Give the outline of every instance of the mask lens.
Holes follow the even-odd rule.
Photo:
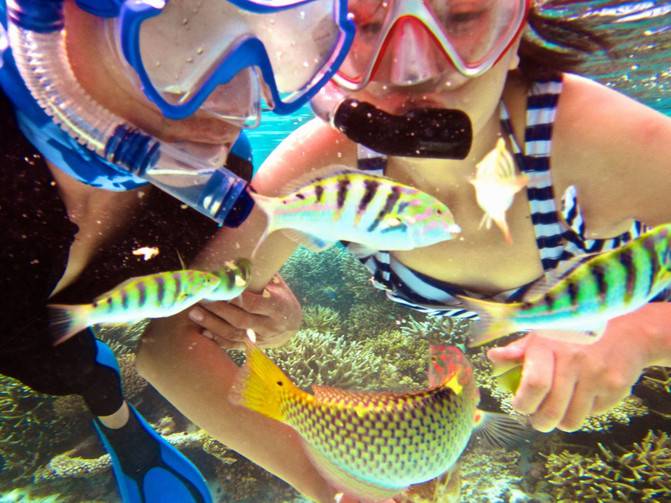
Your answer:
[[[392,52],[392,39],[404,31],[398,28],[404,23],[422,23],[422,29],[429,33],[430,37],[415,37],[400,41],[400,44],[416,44],[428,40],[437,46],[459,71],[469,76],[481,74],[494,64],[519,31],[526,14],[526,0],[388,0],[351,0],[350,9],[356,28],[356,33],[351,51],[338,72],[338,80],[347,87],[362,88],[372,76],[383,58],[390,58],[393,64],[399,63]],[[403,46],[408,53],[429,54],[429,47],[410,48]]]
[[[251,76],[262,76],[265,89],[271,90],[267,101],[279,109],[300,99],[333,74],[335,64],[343,57],[346,47],[343,23],[346,14],[338,0],[315,0],[299,2],[249,2],[241,0],[173,0],[160,7],[151,6],[149,1],[127,0],[120,20],[111,22],[120,25],[118,38],[122,52],[139,76],[146,95],[156,103],[166,115],[172,118],[185,118],[208,101],[218,87],[249,85],[249,79],[236,79],[237,74],[253,69]],[[244,119],[250,118],[249,108],[259,108],[256,102],[259,88],[258,82],[252,92],[230,89],[218,92],[221,96],[213,99],[221,104],[221,97],[226,95],[246,96],[255,103],[232,104],[245,110]]]

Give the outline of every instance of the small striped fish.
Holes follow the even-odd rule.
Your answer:
[[[291,229],[311,238],[315,249],[324,249],[338,241],[347,241],[357,243],[374,250],[407,250],[430,245],[453,238],[461,230],[448,207],[431,195],[384,177],[370,175],[359,171],[336,167],[331,167],[311,176],[308,183],[301,185],[286,195],[274,198],[252,193],[254,200],[267,215],[268,225],[260,242],[270,233],[279,229]]]
[[[299,433],[309,454],[322,474],[339,489],[367,501],[377,501],[399,494],[411,485],[431,480],[450,470],[461,455],[482,415],[476,407],[479,397],[470,364],[461,351],[454,347],[441,349],[441,364],[438,373],[442,381],[427,390],[407,393],[389,393],[353,392],[327,387],[313,386],[314,396],[300,389],[255,345],[247,341],[247,359],[231,391],[231,401],[291,426]],[[504,416],[507,422],[497,424],[491,434],[503,441],[503,437],[516,435],[520,428],[518,422]]]
[[[212,272],[220,279],[219,284],[211,291],[204,290],[203,299],[211,301],[224,301],[231,300],[237,297],[247,288],[251,274],[251,262],[247,259],[243,258],[239,258],[235,260],[227,261],[221,269]]]
[[[635,311],[671,285],[671,224],[664,224],[656,227],[618,248],[576,262],[577,266],[547,289],[528,295],[528,301],[506,304],[461,297],[469,307],[480,314],[481,320],[479,330],[471,336],[471,346],[478,346],[516,331],[535,330],[539,335],[569,342],[593,343],[602,335],[608,320]]]
[[[60,344],[86,327],[101,323],[126,323],[148,318],[158,318],[171,316],[180,312],[201,300],[229,300],[239,295],[247,286],[250,270],[249,261],[245,259],[228,262],[221,270],[212,273],[190,269],[157,273],[128,279],[109,291],[99,296],[91,304],[73,305],[49,304],[50,326],[55,345]]]

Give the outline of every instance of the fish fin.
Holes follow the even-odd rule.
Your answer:
[[[281,369],[276,365],[254,344],[246,338],[245,342],[247,359],[243,367],[239,370],[229,395],[229,400],[234,404],[242,406],[276,420],[286,423],[286,419],[282,410],[283,395],[287,393],[302,393],[291,381]]]
[[[539,296],[545,293],[549,287],[554,286],[554,285],[568,276],[580,266],[591,259],[601,254],[601,252],[593,252],[579,255],[563,261],[556,267],[545,274],[545,287],[539,294]],[[542,289],[542,283],[538,286]]]
[[[317,401],[332,402],[341,402],[345,401],[357,405],[363,405],[370,404],[372,400],[378,400],[387,397],[396,397],[401,394],[391,391],[375,392],[346,390],[329,386],[317,385],[312,385],[311,389]]]
[[[519,362],[505,362],[501,363],[496,363],[493,365],[492,374],[499,388],[514,395],[518,389],[522,378],[523,364]]]
[[[186,265],[178,249],[176,252],[180,265],[182,269],[187,269]]]
[[[478,229],[480,230],[483,228],[490,229],[491,227],[492,220],[491,216],[487,213],[485,212],[479,224]]]
[[[509,245],[513,244],[512,236],[504,214],[501,218],[491,218],[499,228],[502,233],[504,237],[505,242]]]
[[[310,184],[323,179],[343,174],[366,174],[365,172],[342,165],[335,164],[308,171],[290,181],[281,188],[280,193],[284,195],[290,194],[297,191]]]
[[[329,459],[315,447],[304,441],[304,445],[306,453],[322,476],[338,490],[357,497],[361,503],[377,503],[390,498],[406,490],[408,486],[396,487],[385,487],[379,486],[361,479],[352,474]]]
[[[282,233],[295,242],[305,247],[311,251],[317,253],[323,252],[338,243],[334,241],[332,242],[323,240],[315,236],[293,229],[282,229]]]
[[[476,409],[475,430],[479,436],[481,436],[486,444],[491,447],[508,448],[528,443],[533,435],[533,429],[529,426],[528,421],[521,416],[512,416],[507,414],[496,412],[489,412]]]
[[[61,344],[77,333],[89,326],[89,321],[88,319],[93,308],[90,304],[74,305],[51,304],[47,306],[48,310],[49,326],[54,346]]]
[[[479,322],[472,327],[468,345],[470,347],[477,347],[510,334],[516,331],[516,326],[509,318],[521,305],[521,303],[501,303],[483,300],[461,295],[456,295],[460,300],[465,303],[467,309],[471,310],[478,313],[480,318]]]

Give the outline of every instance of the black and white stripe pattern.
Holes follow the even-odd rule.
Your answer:
[[[606,239],[586,239],[584,235],[584,223],[574,187],[569,187],[564,194],[562,216],[569,228],[561,223],[555,201],[550,168],[551,140],[557,105],[562,86],[561,78],[538,81],[531,86],[527,101],[525,140],[523,152],[516,142],[508,113],[502,102],[500,109],[501,124],[510,141],[515,158],[521,171],[529,177],[527,189],[531,217],[543,268],[547,274],[561,263],[581,254],[610,250],[638,236],[648,228],[639,222],[634,222],[629,230],[618,236]],[[373,285],[384,291],[389,299],[421,312],[437,316],[477,319],[477,313],[463,309],[455,295],[462,294],[483,299],[483,294],[466,290],[412,270],[394,259],[387,251],[354,250],[350,249],[371,272]],[[358,168],[371,174],[384,175],[388,157],[358,144]],[[492,298],[497,301],[519,301],[532,284],[498,294]]]

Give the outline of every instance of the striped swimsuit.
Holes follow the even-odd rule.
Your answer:
[[[550,169],[551,135],[558,101],[562,86],[561,78],[534,82],[528,93],[524,150],[520,149],[514,137],[508,113],[504,105],[500,104],[500,117],[503,130],[508,135],[519,169],[528,176],[527,195],[530,207],[530,212],[543,269],[546,274],[565,261],[583,254],[609,250],[637,237],[648,228],[636,220],[626,232],[614,237],[605,239],[587,239],[584,234],[584,222],[574,186],[570,186],[563,195],[561,215],[568,226],[561,223],[555,201]],[[419,311],[436,316],[450,316],[460,318],[476,318],[477,314],[463,308],[457,294],[506,302],[519,300],[534,282],[493,296],[486,296],[434,278],[413,270],[399,262],[387,251],[363,251],[349,244],[350,251],[356,255],[371,272],[373,284],[385,292],[389,299]],[[359,145],[358,150],[358,168],[367,172],[380,175],[384,174],[387,161],[385,156]]]

